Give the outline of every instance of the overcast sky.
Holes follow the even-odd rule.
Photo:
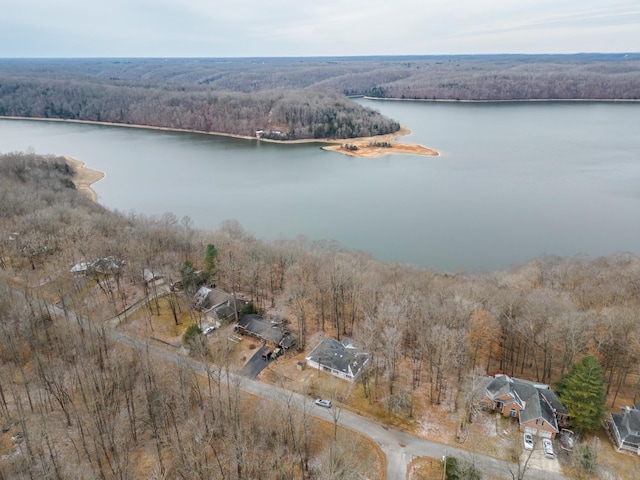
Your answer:
[[[263,0],[0,0],[0,57],[188,57],[386,55],[513,53],[635,52],[640,51],[640,0]]]

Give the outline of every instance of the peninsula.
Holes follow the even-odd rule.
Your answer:
[[[364,137],[349,139],[348,143],[334,144],[322,147],[325,150],[338,152],[346,155],[370,158],[374,158],[392,154],[406,154],[428,156],[439,156],[439,152],[421,145],[417,144],[400,143],[396,141],[399,137],[408,135],[412,132],[406,127],[401,127],[399,131],[389,134],[372,137]]]

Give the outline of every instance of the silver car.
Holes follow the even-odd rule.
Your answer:
[[[322,399],[319,398],[315,400],[315,404],[326,408],[330,408],[332,407],[332,403],[330,400]]]
[[[527,450],[533,450],[534,448],[534,444],[532,434],[528,433],[524,433],[523,439],[524,447]]]

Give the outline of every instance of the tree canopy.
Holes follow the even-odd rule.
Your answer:
[[[587,355],[572,366],[570,371],[557,383],[557,387],[560,399],[567,408],[572,426],[582,432],[592,431],[599,428],[606,413],[604,385],[605,381],[600,363],[593,355]]]

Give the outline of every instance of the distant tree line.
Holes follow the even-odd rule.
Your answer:
[[[344,96],[364,96],[416,100],[491,100],[640,99],[640,54],[584,54],[580,55],[500,55],[452,56],[222,59],[0,59],[0,115],[68,119],[142,125],[252,136],[259,130],[265,131],[263,138],[278,140],[351,138],[391,133],[399,130],[399,124],[375,111],[349,101]]]
[[[201,88],[212,91],[253,93],[263,91],[291,91],[304,89],[323,90],[348,95],[365,95],[383,98],[468,100],[581,99],[640,99],[640,53],[623,54],[411,56],[296,58],[177,59],[49,59],[31,60],[9,59],[0,60],[0,77],[19,75],[31,78],[110,82],[119,85],[136,85],[145,88],[172,85],[191,90]]]

